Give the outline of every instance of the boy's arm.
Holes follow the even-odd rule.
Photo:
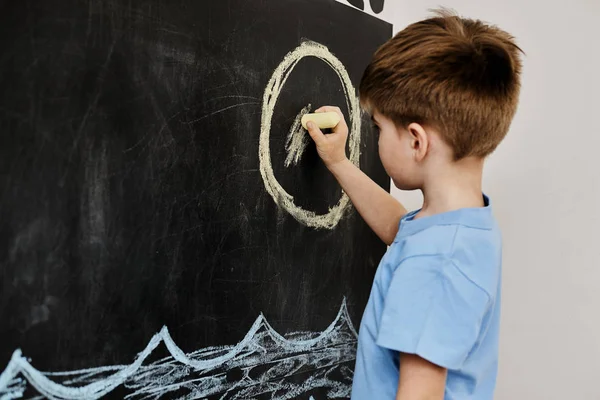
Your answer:
[[[400,353],[400,374],[396,400],[443,400],[447,375],[447,370],[422,358],[417,355],[405,353]]]
[[[310,135],[316,144],[319,155],[327,167],[333,174],[340,184],[345,193],[349,196],[353,204],[362,217],[381,240],[390,245],[396,236],[400,219],[407,211],[401,204],[357,167],[349,161],[346,155],[345,147],[348,134],[348,128],[343,115],[338,107],[321,107],[315,112],[324,112],[333,111],[338,113],[341,117],[340,121],[331,134],[324,135],[316,125],[309,122],[307,126]]]
[[[362,171],[347,159],[328,166],[328,167],[350,198],[354,206],[373,231],[378,235],[380,239],[388,245],[392,243],[397,233],[400,219],[406,212],[405,208],[387,192],[371,179]]]

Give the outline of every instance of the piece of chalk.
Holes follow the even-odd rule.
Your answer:
[[[340,116],[335,112],[323,112],[321,113],[309,113],[304,115],[301,119],[301,123],[304,128],[307,129],[307,125],[306,124],[310,121],[314,122],[320,129],[332,128],[336,126],[340,121]]]

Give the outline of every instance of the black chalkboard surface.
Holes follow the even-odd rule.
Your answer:
[[[340,104],[353,128],[349,150],[361,168],[387,190],[389,181],[377,157],[377,141],[366,118],[355,109],[358,81],[374,50],[393,33],[389,24],[332,0],[233,0],[227,1],[167,0],[6,0],[0,7],[0,372],[0,398],[118,399],[184,398],[188,399],[341,398],[349,397],[358,326],[376,266],[386,248],[345,201],[340,188],[318,158],[313,144],[294,123],[301,112],[326,104]]]

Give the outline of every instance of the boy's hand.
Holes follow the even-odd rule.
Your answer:
[[[325,106],[315,110],[316,113],[325,112],[334,112],[338,113],[340,117],[340,121],[333,129],[333,133],[325,135],[314,122],[307,123],[308,132],[316,144],[318,153],[320,157],[328,168],[340,162],[347,160],[346,149],[346,143],[348,136],[348,128],[344,116],[338,107]]]

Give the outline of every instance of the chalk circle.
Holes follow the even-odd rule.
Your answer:
[[[259,146],[259,152],[260,170],[266,189],[277,205],[285,210],[299,222],[309,227],[318,228],[333,229],[339,222],[349,204],[349,198],[343,190],[339,201],[324,214],[317,214],[312,211],[304,209],[294,203],[294,198],[281,185],[276,178],[273,171],[270,152],[270,132],[274,108],[283,87],[290,74],[299,61],[305,57],[315,57],[325,62],[336,72],[342,84],[344,90],[349,113],[349,158],[352,163],[359,167],[360,149],[360,129],[361,125],[359,101],[349,76],[341,61],[330,52],[327,47],[312,41],[305,41],[293,51],[287,54],[271,76],[264,93],[263,100]]]

